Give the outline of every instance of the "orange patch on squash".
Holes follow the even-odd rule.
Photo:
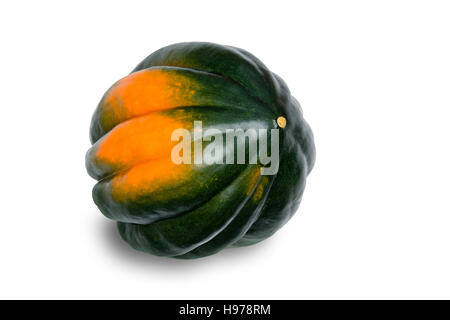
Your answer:
[[[116,171],[144,162],[166,157],[170,157],[172,148],[179,142],[171,140],[171,136],[174,130],[181,128],[189,129],[193,124],[188,123],[184,123],[173,118],[155,113],[146,116],[133,119],[122,123],[108,133],[105,137],[99,144],[95,157],[98,162],[107,164]]]
[[[255,189],[255,185],[259,182],[261,176],[260,172],[260,168],[259,166],[255,166],[252,170],[256,170],[252,173],[250,180],[247,185],[246,195],[250,195],[254,190]]]
[[[252,197],[253,202],[257,202],[261,200],[264,194],[265,190],[268,185],[269,180],[267,176],[262,176],[256,189]]]
[[[111,182],[111,189],[113,198],[119,202],[130,201],[134,201],[139,197],[143,195],[147,195],[159,189],[168,188],[174,185],[180,184],[190,179],[191,168],[186,165],[177,165],[173,163],[169,157],[137,165],[132,168],[128,171],[120,174],[113,178]]]
[[[101,121],[103,128],[107,131],[119,123],[131,118],[144,115],[151,112],[169,109],[176,107],[191,105],[193,96],[198,89],[196,83],[190,79],[177,73],[176,70],[146,69],[131,74],[120,80],[109,89],[102,101],[102,112]]]

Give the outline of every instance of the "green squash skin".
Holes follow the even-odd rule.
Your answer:
[[[248,185],[252,180],[252,176],[259,171],[259,165],[253,165],[247,167],[242,174],[237,177],[231,184],[216,195],[202,206],[176,218],[161,220],[154,223],[145,225],[124,223],[118,223],[120,232],[123,238],[127,240],[135,249],[147,252],[156,255],[163,255],[176,256],[185,254],[202,244],[210,241],[219,234],[241,213],[248,203],[253,203],[253,207],[257,206],[258,202],[251,201],[251,197],[258,184],[258,183],[253,186],[250,193],[247,193]]]
[[[195,101],[198,105],[158,111],[175,119],[202,120],[204,129],[211,128],[223,129],[230,128],[277,128],[276,120],[280,115],[287,119],[286,128],[279,128],[280,146],[280,161],[278,173],[272,176],[260,176],[255,182],[254,173],[260,169],[261,164],[253,165],[226,164],[203,165],[193,169],[193,176],[173,188],[162,189],[148,196],[126,203],[119,203],[111,197],[109,182],[116,172],[112,169],[94,160],[95,149],[114,127],[106,127],[101,123],[103,98],[92,118],[90,135],[93,145],[86,155],[86,166],[89,174],[99,181],[93,190],[93,200],[105,216],[117,221],[120,236],[135,249],[155,255],[186,259],[200,258],[214,254],[225,248],[251,245],[270,237],[288,221],[297,210],[306,184],[306,178],[312,169],[315,161],[315,150],[312,132],[308,124],[304,121],[301,108],[282,79],[267,69],[256,57],[241,49],[209,43],[194,42],[175,44],[158,50],[142,61],[132,72],[150,68],[159,68],[193,79],[205,88],[196,94]]]

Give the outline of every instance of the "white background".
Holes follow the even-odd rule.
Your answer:
[[[229,1],[172,1],[72,1],[5,1],[0,4],[0,106],[1,117],[0,298],[146,298],[150,299],[203,298],[290,298],[450,298],[450,127],[450,4],[445,1]],[[302,105],[305,117],[313,128],[317,150],[317,163],[309,178],[301,207],[292,220],[272,238],[256,246],[226,251],[206,259],[183,261],[154,257],[134,251],[121,241],[113,223],[102,216],[91,199],[91,189],[95,182],[85,172],[84,155],[90,145],[88,137],[90,118],[104,91],[114,82],[127,74],[147,55],[163,46],[181,41],[209,41],[241,47],[255,54],[273,71],[282,76]]]

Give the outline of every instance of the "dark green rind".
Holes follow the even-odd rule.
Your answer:
[[[121,237],[135,249],[156,255],[165,256],[178,256],[186,253],[192,250],[213,238],[228,226],[238,214],[252,195],[260,178],[251,186],[255,173],[260,169],[258,165],[247,166],[247,169],[227,187],[202,206],[186,214],[176,218],[168,219],[145,225],[118,222],[118,227]]]
[[[274,75],[277,79],[278,105],[288,120],[286,128],[284,128],[285,135],[282,144],[283,146],[280,157],[280,165],[277,177],[272,187],[271,192],[266,201],[265,207],[259,218],[240,241],[236,242],[233,246],[241,246],[250,245],[261,241],[271,236],[287,222],[298,209],[305,186],[307,174],[312,170],[315,159],[315,150],[313,140],[312,132],[309,126],[303,119],[302,112],[299,104],[291,95],[285,83],[278,76]]]
[[[263,182],[264,177],[259,181],[258,186],[264,184],[264,191],[259,201],[247,201],[246,203],[239,213],[227,227],[220,233],[212,239],[204,244],[183,255],[177,256],[173,258],[188,259],[192,259],[204,257],[214,254],[228,247],[243,237],[259,216],[265,203],[266,198],[270,192],[271,186],[274,180],[275,176],[269,176],[266,183]]]

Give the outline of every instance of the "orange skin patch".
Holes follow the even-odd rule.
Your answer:
[[[262,177],[259,184],[256,189],[252,197],[252,200],[255,202],[259,202],[264,194],[264,192],[266,188],[268,185],[269,180],[267,176],[262,176]]]
[[[94,161],[106,164],[115,172],[119,172],[117,176],[112,179],[111,185],[113,198],[118,201],[125,201],[153,191],[164,185],[176,183],[184,179],[188,179],[190,170],[188,166],[174,164],[171,159],[171,150],[178,141],[171,141],[171,136],[174,130],[181,128],[189,129],[192,124],[181,122],[167,116],[163,116],[155,113],[127,121],[119,125],[107,134],[99,144]]]
[[[107,131],[112,128],[117,124],[129,119],[147,114],[151,112],[165,110],[180,106],[192,105],[193,96],[198,89],[196,83],[190,79],[177,73],[176,70],[146,69],[131,74],[120,80],[110,88],[102,100],[101,105],[102,110],[101,123],[102,127]]]
[[[117,174],[111,181],[112,195],[118,201],[125,201],[153,191],[168,184],[172,185],[178,181],[188,178],[190,169],[183,165],[175,165],[171,160],[171,150],[177,142],[170,139],[174,129],[184,128],[189,130],[192,124],[156,113],[160,111],[193,104],[193,96],[198,89],[198,84],[175,70],[169,69],[146,69],[131,74],[120,80],[109,89],[100,103],[101,116],[100,121],[104,130],[110,132],[99,142],[95,154],[94,163],[106,165]]]
[[[149,194],[163,187],[181,183],[185,180],[190,179],[190,166],[184,165],[177,165],[173,163],[169,157],[150,162],[140,164],[135,166],[128,171],[120,174],[114,177],[111,182],[111,189],[113,198],[118,202],[133,201],[143,195]]]
[[[189,129],[192,124],[180,122],[170,117],[157,114],[149,114],[149,115],[124,122],[108,133],[106,137],[99,144],[96,154],[96,161],[107,164],[116,170],[129,167],[142,162],[156,159],[170,155],[173,147],[177,142],[171,140],[171,136],[174,130],[181,128]]]
[[[255,171],[252,175],[250,180],[248,184],[248,187],[246,191],[246,194],[249,195],[253,192],[254,188],[254,187],[258,182],[261,176],[259,166],[256,166],[256,170]]]

